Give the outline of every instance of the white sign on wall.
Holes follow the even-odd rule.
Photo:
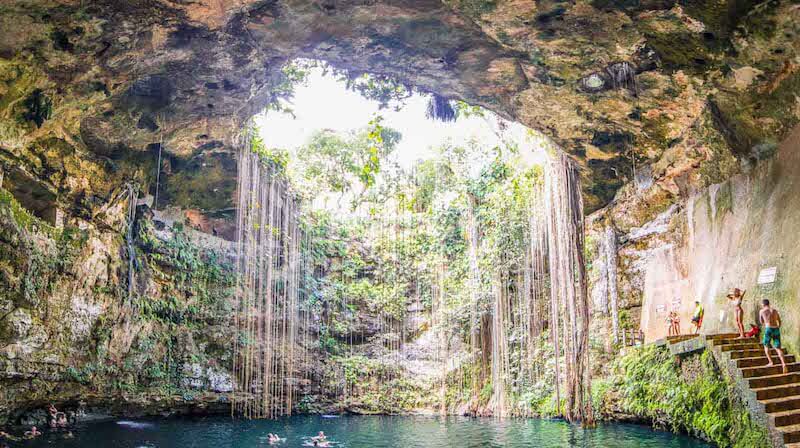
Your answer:
[[[763,268],[759,273],[757,282],[759,285],[770,284],[775,282],[777,274],[777,267],[773,266],[774,267]]]

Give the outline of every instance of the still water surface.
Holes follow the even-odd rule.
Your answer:
[[[620,424],[604,425],[592,430],[586,430],[560,421],[538,420],[506,420],[461,418],[366,416],[350,416],[331,418],[316,416],[297,416],[275,421],[248,421],[219,417],[195,419],[130,420],[88,424],[72,430],[74,438],[65,438],[63,433],[47,433],[39,439],[15,446],[80,448],[89,447],[132,448],[231,448],[270,447],[266,435],[270,432],[279,434],[285,441],[275,446],[279,448],[298,448],[309,445],[309,437],[323,430],[334,448],[470,448],[519,447],[556,448],[569,447],[592,448],[711,448],[707,444],[685,436],[655,431],[642,426]]]

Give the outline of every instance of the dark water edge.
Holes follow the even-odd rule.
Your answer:
[[[529,447],[552,448],[570,447],[589,448],[711,448],[709,444],[688,436],[659,431],[641,425],[618,423],[602,424],[593,429],[585,429],[559,420],[408,416],[298,416],[271,421],[267,420],[249,421],[220,416],[211,416],[202,418],[126,419],[81,424],[70,429],[72,437],[68,437],[67,430],[47,432],[37,439],[19,442],[6,442],[10,448],[23,447],[41,448],[46,447],[80,448],[89,447],[132,448],[218,448],[272,447],[289,448],[308,446],[310,437],[324,430],[333,448],[462,448]],[[277,445],[269,445],[266,435],[271,432],[279,434],[285,441]]]

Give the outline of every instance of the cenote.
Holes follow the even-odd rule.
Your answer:
[[[280,446],[293,448],[311,445],[310,438],[323,430],[332,447],[353,448],[495,448],[533,447],[542,448],[703,448],[711,446],[685,436],[651,430],[647,427],[627,424],[601,424],[598,428],[586,430],[562,421],[531,419],[527,420],[454,417],[346,416],[339,417],[297,416],[272,420],[244,421],[222,417],[191,419],[130,420],[90,424],[78,427],[73,433],[75,438],[66,439],[60,433],[48,434],[39,439],[23,446],[79,448],[98,446],[122,448],[164,447],[187,448],[220,448]],[[269,432],[277,434],[286,441],[270,446],[266,437]]]
[[[798,0],[642,1],[581,0],[2,0],[0,8],[0,447],[267,447],[270,431],[287,440],[276,446],[299,447],[321,429],[340,447],[661,447],[800,448],[800,181],[800,11]]]

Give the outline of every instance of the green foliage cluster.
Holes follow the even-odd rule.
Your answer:
[[[650,345],[635,350],[615,362],[614,375],[608,382],[595,382],[595,404],[601,414],[614,390],[620,394],[619,403],[625,412],[644,418],[674,431],[681,431],[706,438],[721,447],[757,448],[770,446],[765,429],[754,422],[745,407],[737,399],[732,385],[728,384],[719,371],[711,353],[707,351],[700,355],[692,375],[683,372],[678,362],[666,348]],[[683,363],[692,362],[687,358]]]
[[[227,336],[219,340],[209,333],[224,328],[230,314],[229,301],[235,281],[231,266],[219,258],[216,252],[198,246],[178,227],[167,240],[158,237],[150,220],[139,219],[136,226],[137,276],[150,279],[159,287],[155,293],[132,296],[133,318],[139,320],[138,330],[129,351],[124,354],[112,353],[110,341],[119,322],[106,315],[101,315],[91,332],[96,350],[91,360],[66,369],[63,379],[105,393],[124,393],[172,395],[178,394],[191,395],[187,385],[185,368],[187,364],[211,365],[231,361]],[[97,291],[110,294],[114,291]]]
[[[230,305],[227,299],[231,296],[235,280],[232,266],[220,259],[216,251],[206,250],[193,243],[185,232],[176,229],[168,240],[162,240],[156,237],[151,222],[146,220],[139,223],[138,230],[138,239],[146,250],[145,257],[148,264],[156,275],[161,286],[161,292],[153,297],[146,296],[138,297],[136,303],[142,317],[156,319],[169,324],[192,324],[198,321],[213,322],[227,315]]]
[[[429,386],[413,380],[401,374],[400,366],[386,364],[378,360],[368,358],[362,355],[336,356],[331,358],[327,369],[328,375],[326,379],[328,390],[335,390],[344,383],[351,392],[346,403],[349,408],[365,414],[400,414],[409,412],[422,407],[431,405]]]
[[[0,293],[19,298],[25,303],[35,306],[40,303],[41,299],[52,291],[54,278],[59,274],[65,273],[73,263],[88,239],[86,230],[70,227],[58,229],[41,220],[26,210],[7,190],[0,188],[0,259],[14,263],[14,268],[0,269]],[[30,235],[39,235],[42,239],[38,243],[32,238],[22,234],[26,232]],[[8,275],[16,271],[19,275]]]
[[[286,100],[292,96],[297,86],[306,83],[313,69],[321,68],[324,74],[332,73],[337,79],[346,83],[347,88],[360,94],[365,98],[378,102],[381,108],[391,107],[398,111],[404,103],[414,92],[411,86],[392,77],[386,75],[365,73],[332,66],[324,61],[300,58],[292,61],[283,67],[277,79],[273,81],[272,91],[274,100],[266,108],[294,115],[291,106]]]
[[[250,147],[251,152],[258,154],[262,162],[273,167],[279,173],[286,173],[290,158],[288,151],[274,148],[269,148],[265,143],[263,139],[255,129],[251,130]]]
[[[356,193],[358,201],[348,214],[340,207],[306,213],[304,230],[314,245],[308,249],[316,275],[308,283],[305,306],[323,316],[320,328],[320,349],[335,356],[353,353],[346,341],[368,318],[399,322],[405,317],[411,305],[431,310],[435,290],[440,292],[443,302],[439,309],[439,325],[449,340],[443,342],[455,345],[468,341],[475,309],[484,314],[490,310],[493,277],[517,271],[524,260],[531,194],[541,176],[540,168],[522,168],[515,148],[487,148],[473,142],[462,145],[443,145],[434,158],[418,162],[410,171],[382,163],[369,170],[371,181],[359,176],[359,168],[365,167],[363,154],[374,156],[367,145],[354,145],[333,134],[321,134],[289,164],[303,167],[301,181],[341,195]],[[473,384],[471,380],[448,378],[446,396],[449,407],[468,401],[475,395],[485,403],[489,401],[493,388],[477,361],[467,361],[459,370],[479,379],[476,391],[453,389],[454,384]],[[552,380],[543,375],[520,382],[512,392],[516,401],[537,408],[544,408],[552,402]],[[478,229],[477,255],[481,274],[477,294],[471,293],[468,253],[470,242],[466,225],[469,216],[474,216]],[[520,370],[521,334],[510,342],[512,368]],[[396,330],[386,330],[386,340],[370,342],[384,344],[399,337]],[[380,136],[373,122],[370,126],[373,142]],[[548,357],[540,357],[544,372]],[[378,152],[380,162],[389,152]]]
[[[341,207],[344,198],[351,198],[351,208],[355,209],[362,202],[367,191],[375,185],[377,176],[381,169],[381,164],[394,150],[401,137],[401,133],[382,125],[382,118],[378,116],[372,119],[365,128],[353,134],[344,136],[330,131],[319,131],[312,136],[306,145],[300,148],[293,168],[296,187],[303,198],[314,199],[327,192],[337,195],[337,205]]]

